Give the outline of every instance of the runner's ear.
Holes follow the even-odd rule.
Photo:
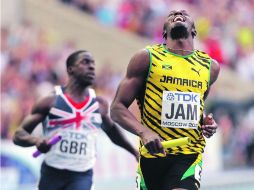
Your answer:
[[[67,67],[67,71],[68,75],[72,75],[73,73],[73,68],[74,67],[71,66]]]
[[[197,31],[196,30],[194,22],[193,24],[191,33],[193,38],[197,35]]]

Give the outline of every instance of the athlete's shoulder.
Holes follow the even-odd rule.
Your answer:
[[[195,50],[195,54],[200,58],[203,59],[207,59],[211,60],[211,57],[205,52],[201,50]]]
[[[51,92],[51,93],[38,99],[33,106],[32,111],[32,113],[48,113],[48,112],[53,106],[57,96],[56,95],[54,92]]]
[[[64,93],[65,87],[58,85],[57,85],[53,87],[55,88],[54,89],[52,93],[53,93],[57,96],[58,95],[60,95]]]
[[[127,69],[127,73],[131,74],[131,75],[135,73],[138,74],[140,74],[140,72],[144,72],[145,71],[149,68],[150,60],[149,51],[148,53],[147,49],[141,49],[132,57],[130,61]]]
[[[212,59],[211,64],[211,70],[210,68],[211,72],[210,74],[211,76],[210,84],[213,84],[217,79],[220,72],[220,64],[214,59]]]
[[[152,44],[154,45],[149,45],[144,48],[148,50],[148,51],[152,50],[156,50],[163,49],[163,44]]]
[[[93,97],[91,98],[96,98],[97,97],[96,92],[97,91],[93,88],[91,86],[88,90],[89,92],[89,96]]]

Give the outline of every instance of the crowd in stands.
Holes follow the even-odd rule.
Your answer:
[[[197,0],[155,0],[157,1],[149,0],[60,0],[63,2],[79,8],[79,9],[96,17],[102,24],[112,26],[135,33],[141,36],[149,38],[156,42],[162,42],[162,27],[166,17],[171,9],[186,9],[195,20],[198,33],[198,47],[204,50],[220,63],[238,71],[242,78],[254,80],[254,25],[254,0],[245,0],[241,1],[235,0],[211,0],[207,1]]]
[[[103,24],[117,27],[151,39],[156,42],[162,42],[162,26],[165,18],[169,10],[181,7],[186,8],[195,19],[198,32],[198,40],[196,40],[197,46],[206,51],[214,58],[227,68],[235,70],[243,79],[254,81],[254,0],[248,0],[241,1],[233,0],[214,0],[210,1],[192,0],[179,1],[173,0],[84,0],[60,0],[66,3],[76,6],[87,13],[94,15]],[[55,47],[56,39],[50,29],[38,28],[27,22],[23,22],[22,24],[9,27],[1,27],[1,104],[1,139],[10,139],[14,131],[23,117],[31,110],[31,106],[34,102],[39,97],[50,91],[55,84],[64,84],[66,79],[65,60],[68,55],[75,50],[75,42],[71,41],[63,42],[61,46]],[[212,108],[218,114],[217,118],[224,136],[223,141],[225,159],[234,156],[234,162],[231,162],[232,165],[244,165],[246,162],[254,164],[253,149],[254,145],[253,108],[253,100],[247,103],[252,106],[247,109],[238,109],[242,106],[236,105],[231,109],[229,105],[229,110]],[[109,99],[113,97],[120,78],[119,74],[113,73],[107,63],[107,69],[102,69],[103,74],[98,73],[96,87],[99,92],[107,94]],[[228,111],[231,110],[243,110],[232,114]],[[106,86],[104,81],[108,81]],[[108,72],[107,76],[104,71]]]

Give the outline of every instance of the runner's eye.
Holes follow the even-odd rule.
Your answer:
[[[93,64],[94,61],[90,59],[82,59],[81,62],[83,64],[88,64],[92,62]]]

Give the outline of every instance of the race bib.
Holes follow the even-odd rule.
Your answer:
[[[200,95],[199,93],[189,92],[167,91],[163,91],[162,105],[161,120],[161,126],[163,127],[178,128],[183,128],[196,129],[198,128],[198,124],[200,120]]]
[[[94,153],[95,144],[94,139],[91,134],[89,135],[88,135],[85,133],[77,132],[73,130],[63,130],[61,134],[62,136],[62,140],[57,144],[55,152],[60,156],[62,156],[66,159],[84,160],[88,157]]]
[[[52,146],[50,151],[46,155],[45,160],[47,164],[56,168],[60,169],[64,169],[81,172],[85,171],[93,167],[95,163],[96,155],[96,133],[92,132],[83,132],[79,130],[73,129],[68,129],[68,128],[63,130],[58,134],[62,136],[62,140]]]

